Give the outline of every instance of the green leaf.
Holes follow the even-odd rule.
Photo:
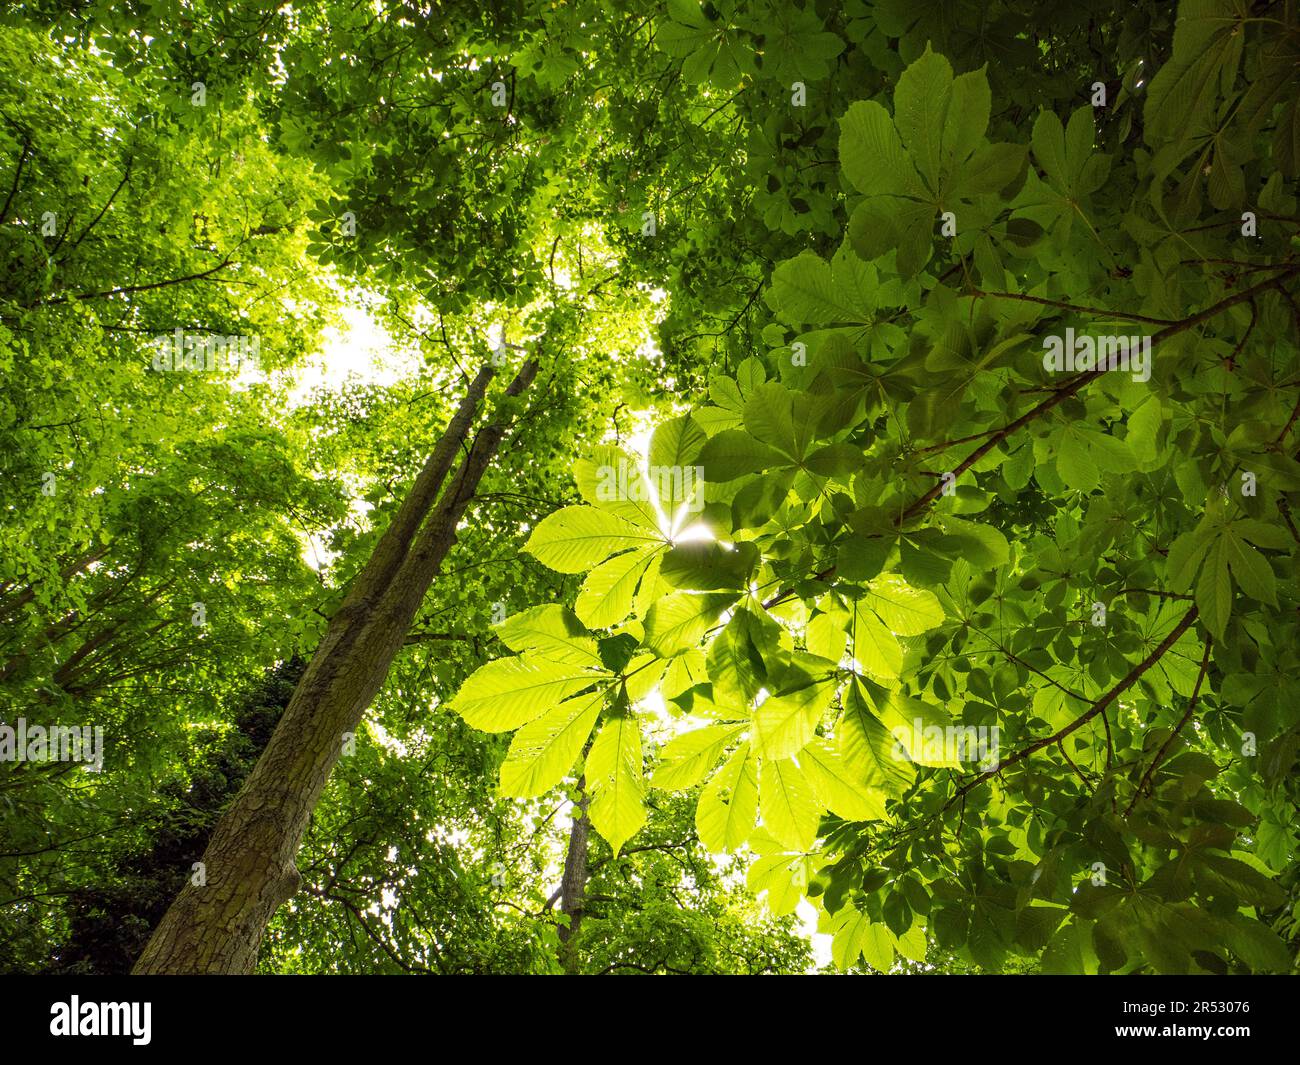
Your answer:
[[[1221,542],[1232,574],[1245,594],[1256,600],[1277,607],[1275,576],[1266,558],[1243,540],[1233,534],[1231,526],[1224,530]]]
[[[590,822],[618,855],[624,843],[642,827],[648,817],[644,802],[645,786],[643,775],[641,738],[637,718],[630,712],[624,712],[607,720],[588,754],[585,771],[587,787],[592,793],[589,809]]]
[[[570,506],[555,512],[545,518],[532,532],[525,549],[549,568],[564,573],[585,573],[616,552],[653,545],[662,542],[662,538],[651,535],[644,529],[605,511],[589,506]]]
[[[942,161],[943,170],[949,170],[969,157],[979,145],[987,128],[991,109],[991,96],[985,68],[959,75],[952,82],[950,102],[944,123]]]
[[[707,656],[707,671],[713,685],[713,698],[718,702],[747,709],[750,703],[764,686],[767,678],[767,669],[761,649],[771,639],[764,637],[762,622],[748,610],[738,610],[710,644]]]
[[[972,199],[978,196],[997,194],[1007,188],[1021,172],[1025,165],[1026,149],[1021,145],[1006,143],[998,143],[984,146],[962,165],[955,177],[949,195],[966,199]]]
[[[697,594],[679,591],[671,593],[655,602],[646,614],[644,646],[659,656],[667,658],[697,646],[709,628],[713,626],[724,611],[736,602],[737,596],[730,594]]]
[[[840,121],[841,132],[839,146],[841,164],[845,174],[859,192],[869,195],[912,196],[922,194],[924,190],[913,164],[904,148],[893,120],[885,108],[875,101],[860,101],[851,105]]]
[[[842,247],[830,264],[814,253],[806,252],[779,264],[773,272],[772,283],[765,297],[781,319],[791,325],[825,325],[837,323],[868,324],[874,318],[876,274],[870,265]]]
[[[789,389],[777,382],[768,382],[756,388],[746,403],[744,415],[746,428],[755,439],[776,449],[790,461],[799,462],[805,454],[813,435],[813,426],[806,397]]]
[[[1273,881],[1241,860],[1200,849],[1198,853],[1194,873],[1199,888],[1209,894],[1219,894],[1224,893],[1237,898],[1244,904],[1270,910],[1282,906],[1286,900],[1286,895]]]
[[[752,757],[748,743],[741,743],[720,769],[702,789],[696,811],[696,825],[701,842],[712,854],[737,849],[747,841],[754,827],[759,804],[757,760]]]
[[[766,759],[786,758],[798,752],[812,739],[816,728],[834,696],[836,688],[836,681],[832,678],[809,683],[792,691],[771,695],[753,711],[753,746],[756,753]]]
[[[648,457],[651,481],[665,514],[671,519],[679,507],[693,498],[697,491],[702,491],[703,485],[697,483],[695,470],[701,451],[707,440],[706,435],[689,414],[657,425],[651,438]]]
[[[949,514],[938,514],[935,523],[950,537],[960,556],[977,569],[996,568],[1007,564],[1010,556],[1010,549],[1006,537],[997,529],[990,525],[968,521]]]
[[[920,635],[942,624],[944,620],[943,609],[937,597],[931,592],[914,588],[896,574],[887,574],[871,582],[865,597],[859,602],[873,609],[893,633],[904,636]]]
[[[880,820],[886,817],[883,792],[868,781],[866,774],[859,772],[851,762],[825,740],[815,739],[799,752],[798,761],[811,785],[818,801],[837,816],[852,821]]]
[[[543,714],[564,700],[609,675],[582,669],[572,664],[525,656],[494,660],[479,668],[464,682],[450,705],[471,726],[487,732],[511,731]]]
[[[1171,545],[1167,560],[1167,571],[1171,590],[1180,593],[1192,587],[1200,566],[1212,542],[1211,538],[1201,526],[1196,529],[1182,534]]]
[[[849,619],[848,612],[833,607],[816,615],[809,621],[805,634],[805,643],[809,652],[839,665],[846,649],[847,635],[845,629]]]
[[[742,732],[744,726],[719,725],[700,728],[676,737],[661,752],[661,763],[652,775],[650,784],[671,791],[683,790],[698,784],[716,765],[727,745]]]
[[[1262,548],[1292,552],[1295,545],[1286,530],[1278,525],[1271,525],[1255,519],[1244,518],[1233,521],[1232,528],[1235,534]]]
[[[1061,439],[1057,456],[1057,473],[1068,487],[1077,491],[1090,492],[1098,488],[1100,473],[1091,451],[1086,445],[1081,434],[1073,430],[1067,430]]]
[[[853,617],[852,645],[854,658],[866,671],[879,678],[886,679],[898,678],[902,667],[903,657],[902,649],[893,633],[880,622],[875,613],[865,602],[859,601],[855,606]]]
[[[1196,585],[1195,600],[1201,617],[1216,638],[1222,639],[1233,606],[1233,597],[1224,538],[1218,538],[1207,554]]]
[[[664,554],[659,575],[672,587],[687,590],[744,589],[758,553],[753,543],[741,543],[729,548],[715,541],[679,543]]]
[[[798,851],[809,851],[815,842],[820,818],[820,809],[808,780],[793,758],[763,759],[759,775],[760,814],[764,829],[774,838],[786,846]]]
[[[860,449],[850,444],[841,442],[829,444],[812,452],[807,457],[804,464],[807,469],[820,476],[845,478],[863,465],[863,455]]]
[[[957,735],[952,731],[953,725],[952,719],[944,709],[932,703],[891,692],[880,710],[880,720],[906,752],[911,761],[920,765],[951,768],[960,768],[962,764],[958,757]]]
[[[708,482],[726,482],[776,466],[786,465],[788,461],[778,451],[756,440],[746,431],[739,429],[725,430],[710,438],[703,448],[699,459]]]
[[[871,713],[859,682],[855,681],[844,698],[844,711],[835,729],[838,750],[857,775],[868,786],[890,797],[900,797],[911,787],[917,771],[906,758],[900,756],[898,743],[881,722]]]
[[[599,445],[592,449],[590,457],[577,460],[573,467],[573,476],[583,499],[588,503],[628,521],[650,534],[660,535],[660,519],[655,507],[653,491],[640,462],[620,449],[609,445]]]
[[[648,452],[648,462],[651,467],[680,467],[694,464],[707,438],[689,414],[658,424],[651,437]]]
[[[585,579],[575,603],[575,613],[585,624],[594,628],[609,628],[622,622],[633,609],[635,595],[638,585],[660,548],[656,547],[623,553],[597,566]]]
[[[527,610],[507,618],[496,630],[498,638],[512,650],[519,652],[532,652],[532,657],[602,669],[602,663],[594,641],[571,610],[558,605],[547,605]]]
[[[809,880],[809,871],[813,861],[803,854],[791,853],[780,843],[761,830],[750,839],[750,845],[757,855],[746,873],[746,886],[756,895],[764,893],[768,908],[777,916],[793,913],[804,896]]]
[[[952,81],[952,68],[945,58],[927,48],[926,52],[909,66],[899,78],[895,94],[895,122],[904,144],[916,161],[918,170],[928,183],[931,190],[937,192],[940,186],[942,140]]]
[[[873,923],[868,916],[848,905],[837,912],[831,922],[832,940],[832,959],[838,968],[846,970],[855,965],[860,957],[864,958],[868,965],[882,973],[887,973],[893,965],[895,937],[885,924]]]
[[[500,790],[503,795],[521,798],[529,798],[542,795],[558,784],[579,758],[597,720],[605,699],[604,692],[594,692],[563,703],[522,727],[514,736],[506,759],[501,767]]]

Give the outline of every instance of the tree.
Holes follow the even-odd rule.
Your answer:
[[[648,454],[651,468],[703,469],[708,540],[689,543],[636,512],[648,489],[601,495],[591,472],[610,452],[574,469],[585,504],[556,511],[533,532],[527,550],[560,573],[588,573],[571,622],[552,614],[544,640],[505,642],[521,654],[483,666],[453,704],[477,728],[519,729],[501,779],[507,789],[536,765],[558,780],[599,727],[584,761],[595,827],[618,849],[643,821],[642,722],[615,681],[599,716],[577,688],[531,686],[590,644],[577,619],[624,639],[678,713],[712,721],[669,744],[656,775],[668,788],[705,779],[696,821],[706,846],[755,850],[771,896],[799,887],[819,903],[840,964],[926,958],[928,937],[989,969],[1012,952],[1061,971],[1289,970],[1295,953],[1278,934],[1288,898],[1274,879],[1293,859],[1286,819],[1297,722],[1272,696],[1259,703],[1261,672],[1295,625],[1291,507],[1300,472],[1288,438],[1295,421],[1295,202],[1284,182],[1296,170],[1268,97],[1289,79],[1235,8],[1186,4],[1172,51],[1137,113],[1098,131],[1099,104],[1038,112],[1028,143],[1016,141],[1011,102],[996,102],[982,67],[955,76],[947,59],[927,48],[899,74],[891,99],[854,102],[839,120],[839,163],[847,196],[846,225],[833,255],[808,250],[775,266],[767,289],[769,350],[710,380],[709,402],[658,426]],[[613,573],[623,574],[617,608],[590,613]],[[1189,98],[1187,84],[1213,65],[1218,87]],[[673,12],[705,37],[712,17]],[[1048,513],[1036,522],[1015,511],[1021,499]],[[1134,340],[1121,350],[1113,322]]]
[[[793,930],[815,918],[841,971],[1285,972],[1295,969],[1294,696],[1297,285],[1295,5],[1234,0],[919,5],[896,0],[525,5],[355,3],[115,5],[11,8],[0,56],[0,350],[14,384],[0,406],[6,478],[0,489],[0,696],[3,721],[105,724],[105,768],[31,761],[0,766],[0,932],[14,969],[39,970],[99,933],[80,900],[149,854],[208,869],[164,917],[139,971],[450,972],[801,971],[809,966]],[[312,662],[260,762],[217,826],[175,851],[137,814],[160,788],[186,788],[211,729],[228,735],[245,681],[297,656]],[[401,374],[304,395],[290,384],[303,364],[340,358],[336,328],[366,317]],[[262,371],[245,377],[155,369],[155,337],[259,337]]]
[[[498,412],[467,440],[494,369],[486,365],[479,373],[395,517],[327,629],[257,765],[210,839],[202,861],[211,872],[204,885],[187,884],[161,921],[133,970],[138,973],[252,971],[267,921],[296,890],[299,879],[294,860],[309,819],[335,763],[341,757],[387,673],[455,537],[455,529],[509,426],[504,413]],[[518,397],[532,382],[537,363],[528,360],[505,391],[506,399]],[[465,456],[452,472],[456,454],[469,443]]]
[[[236,717],[232,731],[205,736],[197,742],[198,756],[188,778],[161,789],[161,801],[148,847],[125,855],[99,885],[70,894],[70,936],[47,971],[53,974],[127,975],[181,883],[190,858],[201,853],[219,815],[234,796],[266,744],[302,670],[303,663],[292,659],[267,676],[248,696]]]

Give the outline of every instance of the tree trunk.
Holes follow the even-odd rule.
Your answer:
[[[215,829],[203,857],[206,885],[187,884],[170,906],[133,970],[135,974],[228,974],[252,972],[265,928],[277,908],[295,893],[300,882],[294,859],[310,818],[349,733],[354,733],[382,683],[455,537],[456,526],[497,449],[507,427],[502,417],[489,422],[476,436],[435,508],[433,502],[467,436],[493,372],[487,365],[475,379],[398,512],[332,620],[271,739],[241,791]],[[505,393],[516,396],[530,385],[538,366],[529,359]]]
[[[569,916],[569,924],[559,926],[558,933],[561,941],[560,960],[567,974],[575,972],[578,966],[577,939],[585,907],[585,890],[588,877],[588,845],[591,824],[587,812],[589,799],[585,790],[585,780],[580,778],[578,786],[581,798],[575,805],[561,887],[561,912]]]

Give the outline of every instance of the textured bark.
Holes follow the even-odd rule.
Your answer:
[[[587,813],[589,800],[585,790],[585,780],[579,779],[581,798],[574,810],[561,886],[561,912],[569,916],[568,926],[559,926],[558,933],[561,941],[560,960],[566,972],[576,972],[578,961],[576,942],[585,909],[585,891],[588,878],[588,849],[591,824]]]
[[[507,429],[503,419],[495,419],[479,432],[440,498],[437,494],[466,439],[493,371],[486,366],[476,378],[404,502],[332,620],[271,739],[245,785],[215,829],[203,858],[207,879],[204,887],[187,883],[164,916],[133,970],[135,974],[246,973],[253,971],[264,930],[276,909],[295,893],[300,882],[294,860],[312,812],[341,753],[345,734],[355,732],[405,639],[430,584],[455,539],[456,526]],[[508,395],[519,395],[535,377],[536,364],[529,360],[506,391]]]

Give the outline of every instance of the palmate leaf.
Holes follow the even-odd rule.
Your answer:
[[[747,742],[742,742],[713,777],[702,788],[696,810],[696,826],[702,844],[711,852],[718,853],[739,848],[749,839],[758,815],[759,798],[758,781],[758,765]]]
[[[574,766],[598,718],[606,697],[604,692],[598,691],[568,700],[522,727],[515,733],[506,759],[501,767],[500,790],[503,795],[526,798],[542,795],[557,785]]]
[[[1184,140],[1209,127],[1213,119],[1213,106],[1218,97],[1218,85],[1230,83],[1241,59],[1243,42],[1243,23],[1250,15],[1250,5],[1244,0],[1184,0],[1179,5],[1172,57],[1157,73],[1150,85],[1145,105],[1143,126],[1146,142],[1155,149],[1170,141]]]
[[[662,538],[617,516],[591,506],[570,506],[548,515],[532,532],[525,549],[545,565],[559,572],[573,574],[586,572],[615,553],[629,549],[659,545]]]
[[[610,674],[572,664],[526,655],[492,661],[476,670],[463,684],[450,705],[470,726],[489,732],[511,731],[535,719],[567,698],[600,681],[611,678]]]
[[[936,216],[951,211],[962,228],[972,216],[975,198],[1011,191],[1024,170],[1027,153],[1021,144],[983,144],[989,114],[989,91],[984,70],[971,71],[954,81],[949,61],[928,49],[901,74],[895,93],[893,118],[875,101],[854,103],[841,122],[840,157],[846,178],[866,197],[854,210],[848,232],[852,245],[864,259],[875,260],[893,248],[898,272],[906,278],[917,274],[931,257]]]
[[[710,20],[694,0],[669,0],[668,9],[671,19],[661,19],[656,23],[655,44],[667,54],[684,58],[683,74],[689,81],[697,83],[707,81],[722,89],[734,87],[743,75],[754,71],[754,54],[744,35],[724,22]]]
[[[762,73],[785,84],[798,80],[820,79],[826,76],[830,68],[829,61],[843,52],[844,44],[834,33],[829,32],[814,10],[797,8],[791,5],[776,5],[769,9],[764,20],[764,49]]]
[[[715,725],[693,730],[675,738],[660,753],[660,763],[651,778],[651,785],[671,791],[687,789],[697,784],[713,770],[726,747],[743,731],[743,725]]]
[[[639,722],[629,709],[608,718],[587,756],[585,771],[586,783],[592,795],[588,811],[593,825],[617,855],[625,842],[641,828],[647,817],[641,740]]]
[[[885,818],[884,792],[868,783],[865,774],[861,774],[839,750],[825,740],[815,739],[799,751],[798,760],[820,804],[838,816],[851,821],[879,820]]]
[[[698,594],[680,591],[671,593],[653,603],[646,616],[644,644],[647,649],[664,658],[670,658],[697,646],[709,628],[713,626],[724,611],[739,598],[734,594]]]
[[[531,652],[531,658],[540,658],[599,669],[603,666],[594,641],[572,611],[562,606],[552,604],[533,608],[507,618],[496,630],[497,636],[507,647],[517,652]]]
[[[1284,532],[1254,518],[1223,522],[1220,508],[1207,508],[1207,512],[1196,528],[1180,535],[1170,547],[1167,568],[1171,587],[1176,590],[1194,589],[1195,601],[1205,622],[1216,637],[1222,637],[1234,607],[1234,581],[1248,597],[1271,606],[1277,606],[1276,578],[1268,559],[1251,544],[1290,550]]]
[[[575,603],[575,612],[582,621],[593,628],[609,628],[620,623],[632,612],[637,590],[655,558],[666,548],[662,545],[622,553],[596,566],[586,577]]]
[[[757,855],[746,873],[746,885],[756,895],[763,895],[765,903],[774,915],[781,916],[794,912],[805,893],[810,879],[819,863],[808,855],[791,851],[764,831],[759,829],[751,838],[749,844]]]
[[[1076,109],[1065,127],[1053,112],[1045,111],[1038,116],[1033,127],[1032,142],[1034,157],[1046,174],[1049,182],[1063,198],[1061,206],[1066,208],[1096,191],[1103,184],[1109,169],[1109,158],[1094,152],[1095,124],[1094,108],[1086,105]]]
[[[892,797],[900,797],[911,787],[917,772],[910,761],[900,755],[898,742],[871,710],[860,683],[855,680],[847,692],[844,701],[844,711],[835,729],[837,747],[844,760],[867,787]]]
[[[877,309],[879,279],[875,267],[859,258],[845,243],[829,264],[815,253],[807,252],[779,264],[773,272],[772,283],[764,298],[782,320],[793,326],[810,325],[870,325]]]
[[[1032,170],[1024,187],[1013,203],[1016,218],[1030,221],[1053,231],[1061,243],[1067,239],[1076,220],[1092,227],[1090,198],[1105,182],[1110,170],[1110,157],[1094,150],[1094,109],[1086,105],[1075,110],[1067,128],[1053,112],[1045,111],[1038,116],[1033,127],[1032,142],[1035,161],[1047,176],[1043,181]]]
[[[759,768],[759,813],[764,829],[775,839],[786,846],[799,851],[809,851],[815,841],[822,807],[817,801],[811,784],[795,758],[764,758]]]

